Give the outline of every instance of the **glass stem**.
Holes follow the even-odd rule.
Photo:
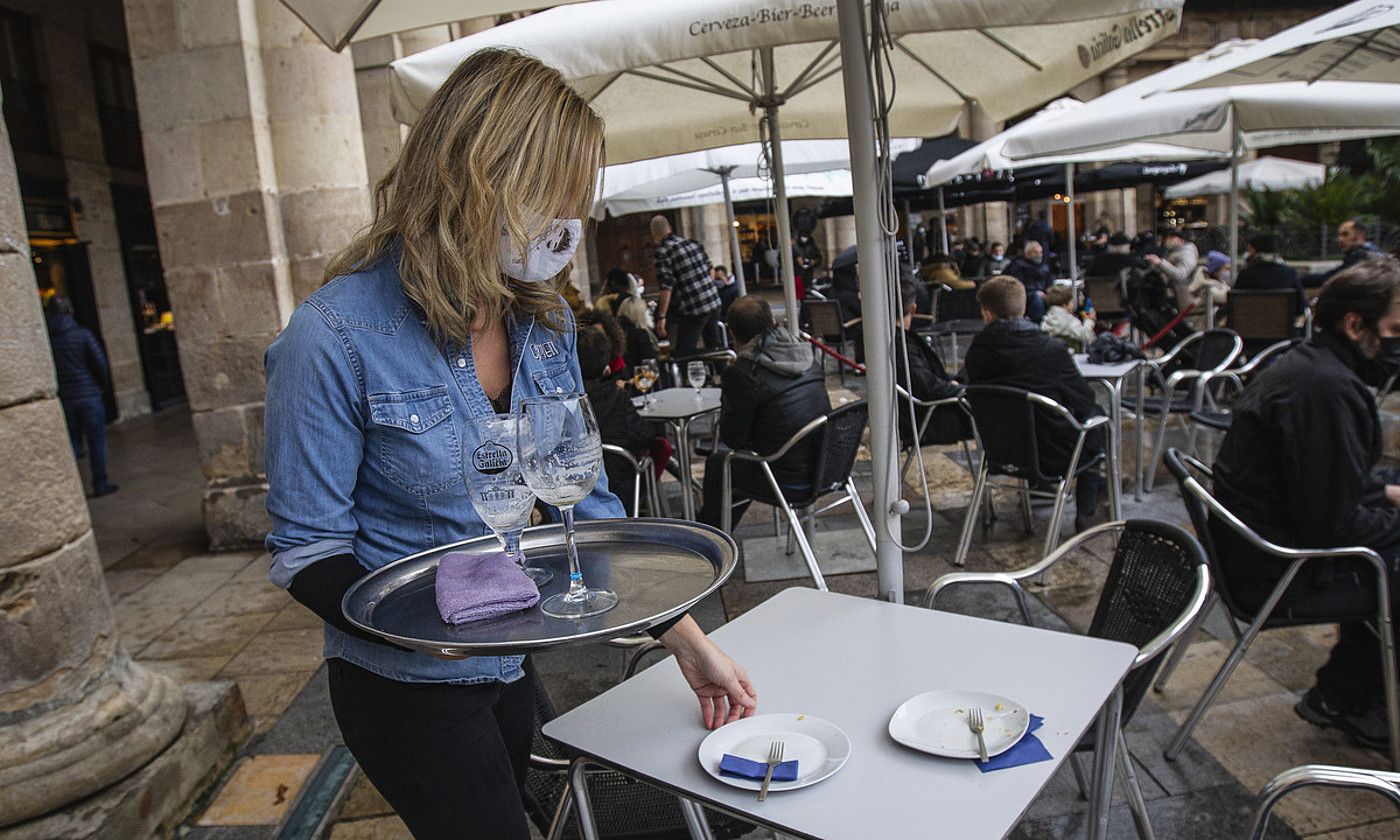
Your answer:
[[[569,591],[566,596],[566,600],[577,601],[584,599],[587,595],[588,590],[583,581],[575,538],[574,528],[573,505],[560,506],[564,522],[566,534],[566,543],[569,563],[570,577]]]
[[[523,570],[526,566],[525,557],[520,550],[520,540],[522,535],[521,531],[515,530],[506,532],[500,535],[506,556],[513,561]]]

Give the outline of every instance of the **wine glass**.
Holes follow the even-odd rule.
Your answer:
[[[479,516],[501,542],[507,556],[519,565],[538,587],[552,580],[553,573],[547,569],[529,566],[526,557],[519,547],[523,529],[528,525],[536,497],[523,478],[518,450],[517,437],[518,417],[510,414],[492,414],[476,418],[473,422],[477,445],[468,458],[467,480],[473,505]]]
[[[660,371],[655,359],[645,359],[639,363],[636,373],[636,387],[643,395],[645,405],[652,405],[653,399],[648,393],[660,378]]]
[[[691,387],[695,389],[695,396],[697,400],[701,398],[700,390],[704,385],[708,376],[708,372],[706,364],[703,361],[695,360],[687,363],[687,380]]]
[[[563,516],[570,573],[569,591],[551,596],[540,607],[546,615],[559,618],[581,618],[602,613],[616,606],[619,597],[611,591],[586,587],[580,571],[572,507],[592,492],[602,465],[602,447],[599,428],[587,397],[580,394],[553,394],[528,398],[522,401],[518,432],[520,460],[525,481],[540,499],[559,508]]]

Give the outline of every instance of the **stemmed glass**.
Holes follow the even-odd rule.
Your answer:
[[[553,573],[547,569],[529,566],[526,557],[519,547],[523,529],[528,525],[536,497],[523,478],[517,444],[518,417],[510,414],[492,414],[479,417],[473,421],[477,446],[469,455],[466,473],[472,502],[482,521],[490,527],[501,542],[507,556],[519,565],[538,587],[552,580]]]
[[[644,405],[652,405],[653,398],[647,394],[660,378],[660,372],[655,359],[646,359],[639,363],[635,376],[635,384],[637,388],[643,395]]]
[[[695,396],[697,400],[701,398],[700,390],[704,385],[708,376],[707,365],[702,361],[696,360],[690,361],[687,365],[687,380],[691,387],[695,389]]]
[[[575,538],[573,507],[592,492],[602,465],[602,447],[599,428],[587,397],[580,394],[553,394],[528,398],[522,401],[518,432],[520,460],[525,481],[540,499],[559,508],[564,520],[570,575],[569,591],[551,596],[540,605],[544,614],[559,618],[581,618],[605,612],[618,604],[618,596],[611,591],[586,587],[583,581]]]

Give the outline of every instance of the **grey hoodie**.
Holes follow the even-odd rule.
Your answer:
[[[778,326],[744,344],[737,352],[738,357],[752,362],[758,366],[786,377],[797,377],[808,371],[813,366],[813,350],[810,344],[796,337],[784,327]]]

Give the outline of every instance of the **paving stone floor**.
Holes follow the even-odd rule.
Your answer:
[[[187,411],[174,409],[112,428],[112,474],[123,490],[90,503],[125,646],[137,659],[184,680],[230,679],[238,683],[254,725],[254,735],[181,834],[192,840],[246,840],[311,835],[284,823],[340,742],[329,707],[317,620],[266,580],[267,558],[258,551],[207,554],[198,518],[201,483]],[[1383,757],[1302,722],[1291,710],[1336,636],[1332,627],[1275,630],[1261,636],[1177,761],[1165,762],[1160,752],[1223,658],[1228,629],[1218,620],[1207,627],[1163,692],[1150,694],[1127,729],[1158,838],[1234,838],[1242,833],[1254,793],[1276,773],[1303,762],[1383,767]],[[1311,791],[1283,802],[1271,837],[1353,840],[1400,836],[1400,822],[1390,805],[1367,795]],[[947,572],[971,483],[954,453],[929,450],[925,454],[933,507],[933,534],[927,548],[906,555],[906,601],[917,602],[933,579]],[[621,675],[622,653],[601,647],[537,657],[536,666],[557,707],[564,711],[613,685]],[[1037,605],[1037,622],[1081,629],[1088,624],[1106,568],[1104,560],[1087,553],[1057,566]],[[354,773],[321,835],[340,840],[408,838],[408,832],[366,780]],[[1026,537],[1011,499],[999,498],[1000,519],[987,538],[975,538],[967,566],[973,570],[1018,568],[1038,557],[1048,510],[1037,508],[1036,536]],[[1083,836],[1086,810],[1067,768],[1055,778],[1012,836],[1026,840]],[[717,596],[696,609],[698,621],[711,628],[804,579],[748,583],[741,569]],[[1139,504],[1126,492],[1124,514],[1186,522],[1179,497],[1164,472],[1155,491]],[[1010,601],[960,595],[939,606],[996,618],[1012,618]],[[905,542],[919,543],[927,523],[915,469],[908,481],[914,512],[906,519]],[[831,590],[874,597],[873,572],[828,576]],[[773,532],[768,511],[754,508],[736,531],[758,545]],[[1112,837],[1136,836],[1120,792],[1113,815]],[[848,509],[834,511],[818,531],[837,533],[856,527]],[[858,485],[869,489],[868,460],[857,464]],[[852,396],[830,379],[834,397]]]

